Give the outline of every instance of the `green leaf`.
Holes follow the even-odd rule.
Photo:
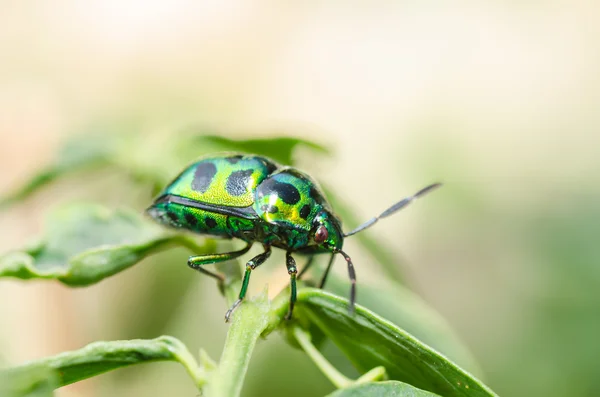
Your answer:
[[[328,395],[327,397],[410,397],[434,397],[438,395],[425,391],[421,390],[404,383],[396,381],[388,381],[384,382],[371,383],[353,386],[335,391],[334,393]]]
[[[13,204],[28,197],[43,187],[49,184],[62,176],[83,170],[106,165],[117,149],[118,141],[116,136],[93,134],[83,134],[77,135],[66,141],[56,156],[54,161],[45,166],[43,170],[32,176],[20,187],[8,195],[0,199],[0,209]]]
[[[390,379],[406,382],[418,388],[448,397],[459,396],[496,396],[493,392],[478,380],[442,355],[395,325],[365,308],[357,306],[355,315],[348,314],[349,304],[347,300],[317,289],[304,288],[298,291],[297,313],[301,321],[307,319],[321,329],[340,349],[360,371],[366,372],[377,366],[384,366]]]
[[[194,358],[180,341],[170,336],[162,336],[156,339],[146,340],[132,340],[101,342],[95,342],[79,350],[67,352],[51,357],[33,361],[8,371],[26,371],[37,368],[45,368],[49,371],[55,371],[57,375],[57,381],[54,387],[60,387],[122,367],[154,361],[177,361],[183,365],[198,386],[204,383],[203,376]],[[35,384],[40,379],[31,377],[31,387]]]
[[[0,396],[5,397],[52,397],[54,389],[58,387],[58,376],[56,371],[44,365],[37,365],[33,364],[22,368],[17,368],[0,371]]]
[[[137,263],[147,256],[171,244],[177,244],[191,247],[196,251],[201,250],[190,239],[182,235],[172,234],[137,213],[126,210],[110,210],[102,206],[89,204],[76,204],[62,207],[49,216],[45,229],[45,236],[33,246],[22,251],[9,253],[0,258],[0,277],[15,277],[23,279],[37,278],[56,279],[70,286],[83,286],[92,284],[117,273]]]
[[[297,146],[305,146],[316,153],[325,154],[329,154],[329,150],[325,147],[316,143],[306,140],[298,138],[284,137],[275,137],[265,138],[236,140],[217,135],[204,135],[197,137],[200,142],[205,142],[220,147],[224,150],[230,150],[257,154],[266,156],[284,165],[291,165],[294,163],[292,155]]]
[[[402,325],[403,329],[440,352],[474,374],[481,374],[480,367],[468,349],[458,337],[442,316],[431,307],[420,297],[397,282],[386,280],[379,280],[371,283],[358,283],[357,302],[368,309],[397,325]],[[333,271],[327,281],[327,289],[340,296],[346,296],[349,289],[348,278]]]

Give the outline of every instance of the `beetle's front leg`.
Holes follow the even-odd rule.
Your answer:
[[[295,259],[291,256],[291,252],[288,251],[286,254],[286,265],[290,279],[291,292],[289,309],[288,313],[285,318],[288,320],[291,320],[294,307],[297,297],[297,290],[296,281],[297,269]]]
[[[263,245],[265,251],[251,259],[246,265],[246,269],[242,283],[242,286],[239,294],[239,298],[235,301],[231,308],[226,312],[225,317],[225,321],[228,322],[233,311],[240,305],[244,298],[246,294],[249,282],[251,271],[258,267],[268,259],[271,253],[271,247],[268,245]]]

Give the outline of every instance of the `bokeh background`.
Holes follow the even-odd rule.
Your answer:
[[[9,192],[52,159],[64,138],[91,128],[164,135],[165,139],[192,125],[207,126],[231,137],[300,136],[334,148],[331,159],[298,154],[298,163],[341,195],[365,220],[395,200],[439,179],[446,187],[368,232],[394,250],[408,286],[445,317],[479,362],[484,381],[502,396],[600,396],[600,205],[600,4],[582,1],[395,2],[158,1],[6,1],[0,2],[0,193]],[[90,288],[72,290],[53,282],[0,281],[0,364],[9,365],[79,347],[94,340],[154,337],[166,332],[183,339],[193,351],[203,347],[218,358],[227,328],[221,318],[226,307],[212,282],[195,276],[185,265],[185,250],[170,254],[181,262],[164,264],[166,256],[158,256]],[[92,180],[65,181],[0,214],[0,252],[20,247],[40,233],[44,214],[57,203],[92,197],[113,205],[134,202],[124,178],[97,174]],[[259,345],[250,367],[244,395],[295,395],[308,384],[313,395],[323,395],[332,388],[302,353],[289,347],[275,335]],[[153,364],[107,374],[60,390],[58,396],[197,395],[185,373],[176,364]],[[254,275],[253,292],[288,277],[282,266],[273,266]],[[360,280],[369,278],[369,255],[349,240]]]

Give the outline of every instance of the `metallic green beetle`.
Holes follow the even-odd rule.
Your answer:
[[[197,233],[244,240],[248,245],[239,251],[189,257],[188,266],[222,281],[224,277],[201,266],[229,260],[247,253],[255,242],[262,243],[264,251],[247,262],[239,298],[226,313],[224,320],[228,321],[233,311],[243,300],[247,292],[251,271],[266,261],[271,253],[271,246],[286,250],[286,263],[291,285],[291,296],[287,319],[291,318],[296,298],[296,279],[299,275],[292,253],[297,252],[310,255],[331,252],[329,263],[320,283],[323,287],[336,254],[341,254],[347,262],[349,277],[351,282],[350,301],[350,311],[354,310],[356,291],[356,280],[354,267],[350,257],[342,249],[344,238],[370,227],[379,219],[390,215],[441,184],[436,183],[426,187],[412,196],[405,198],[352,231],[344,234],[341,228],[341,222],[335,215],[317,183],[306,174],[292,167],[283,167],[268,158],[255,155],[229,154],[220,154],[201,159],[188,167],[168,185],[146,212],[159,222],[173,227],[187,229]],[[310,259],[304,271],[313,263]]]

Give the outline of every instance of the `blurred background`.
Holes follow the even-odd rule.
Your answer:
[[[169,139],[189,126],[203,126],[233,138],[293,136],[314,140],[333,149],[333,157],[296,154],[297,164],[328,186],[349,204],[358,218],[367,219],[396,200],[440,179],[446,186],[367,233],[391,248],[409,288],[442,314],[479,362],[481,378],[501,396],[600,396],[600,287],[600,162],[598,158],[600,139],[600,4],[592,1],[389,2],[159,1],[3,1],[0,5],[0,193],[5,195],[54,158],[60,145],[69,135],[93,129],[109,134],[121,131]],[[211,280],[192,276],[185,264],[188,252],[177,250],[151,258],[122,274],[85,289],[69,289],[54,281],[0,281],[0,364],[10,365],[80,347],[94,340],[150,338],[166,333],[182,339],[194,352],[202,346],[217,359],[227,330],[222,320],[225,304]],[[41,232],[45,214],[56,204],[82,198],[141,209],[152,197],[130,189],[124,179],[107,173],[58,183],[0,215],[0,253],[23,246]],[[264,395],[266,383],[273,395],[299,395],[296,386],[310,384],[311,393],[321,396],[333,388],[306,357],[275,335],[259,344],[250,367],[244,396]],[[178,365],[165,363],[121,370],[59,390],[57,396],[130,396],[197,395],[197,391]],[[253,275],[252,291],[288,278],[281,263]],[[369,254],[349,239],[360,282],[370,278]]]

